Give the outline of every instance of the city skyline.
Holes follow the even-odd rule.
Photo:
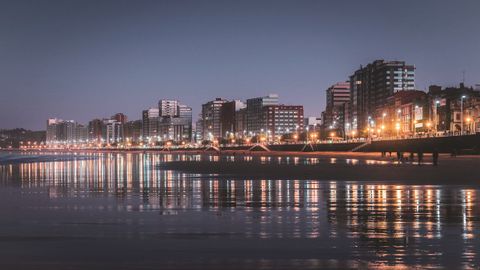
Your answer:
[[[335,83],[347,80],[360,65],[365,65],[377,59],[402,60],[416,67],[416,89],[424,90],[430,85],[453,86],[464,80],[466,85],[480,84],[480,56],[476,51],[480,44],[479,26],[480,20],[475,13],[480,4],[475,1],[463,1],[459,3],[441,3],[437,1],[408,2],[394,9],[380,2],[359,3],[344,1],[339,3],[291,2],[188,2],[182,5],[171,2],[144,2],[140,5],[128,1],[76,2],[47,1],[40,3],[25,1],[6,1],[1,4],[0,49],[0,61],[2,97],[0,101],[0,128],[23,127],[36,130],[44,129],[45,119],[55,117],[86,123],[91,119],[123,112],[132,120],[141,119],[141,111],[156,104],[159,99],[178,99],[192,107],[195,120],[202,104],[217,97],[245,100],[250,97],[278,93],[285,103],[305,105],[305,116],[319,116],[325,107],[325,90]],[[380,18],[391,17],[398,20],[383,20],[381,25],[368,17],[380,10]]]
[[[480,269],[480,33],[480,0],[155,0],[0,0],[0,223],[3,252],[0,256],[0,269],[418,269]]]

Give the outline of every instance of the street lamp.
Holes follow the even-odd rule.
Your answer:
[[[305,136],[306,138],[306,143],[310,142],[309,141],[309,128],[307,125],[306,130]]]
[[[350,123],[346,123],[345,126],[343,133],[344,133],[343,136],[344,134],[344,139],[348,141],[348,134],[351,130],[351,125]]]
[[[461,97],[461,130],[460,135],[463,135],[463,101],[466,97],[467,96],[463,95]]]
[[[385,111],[382,115],[382,130],[385,129],[385,124],[384,126],[385,122],[384,121],[386,116],[387,116],[386,112]]]
[[[440,116],[439,118],[438,110],[440,103],[439,99],[438,101],[437,99],[435,102],[435,132],[438,132],[438,127],[440,120],[439,122]]]
[[[369,115],[367,120],[368,124],[368,138],[370,138],[370,130],[372,130],[372,125],[373,123],[371,115],[370,117]]]

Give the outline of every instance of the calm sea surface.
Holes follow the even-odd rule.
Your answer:
[[[443,268],[447,269],[470,268],[477,269],[480,265],[480,186],[406,185],[389,182],[360,182],[310,179],[259,180],[219,178],[215,175],[202,175],[160,170],[158,164],[175,160],[195,160],[208,159],[212,161],[244,159],[254,162],[308,163],[337,162],[366,166],[377,161],[369,160],[314,158],[209,157],[197,155],[165,154],[100,154],[56,155],[14,154],[2,153],[0,160],[0,269],[296,269],[337,268]]]

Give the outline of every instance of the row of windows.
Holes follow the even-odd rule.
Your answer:
[[[267,114],[272,115],[278,116],[281,115],[279,116],[286,115],[298,115],[298,112],[270,112]]]
[[[296,123],[275,123],[275,126],[282,126],[295,127],[296,125]],[[274,125],[272,124],[274,123],[269,123],[270,126]]]

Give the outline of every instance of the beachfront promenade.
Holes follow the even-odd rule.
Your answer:
[[[333,141],[286,143],[281,144],[277,143],[246,144],[240,145],[236,144],[230,145],[204,145],[195,147],[188,145],[172,146],[174,145],[162,146],[152,146],[110,147],[99,147],[93,146],[89,147],[77,146],[79,147],[65,146],[50,148],[42,147],[41,151],[50,150],[56,151],[61,150],[81,150],[116,151],[218,151],[240,152],[251,151],[290,152],[418,152],[433,153],[431,152],[465,154],[480,154],[480,133],[475,134],[450,136],[424,137],[380,139],[382,138],[370,139],[360,139],[345,141]],[[36,150],[36,148],[31,148],[25,147],[20,150]],[[13,149],[2,149],[11,151]]]
[[[284,151],[307,152],[324,152],[328,151],[341,152],[349,151],[354,152],[421,152],[431,153],[432,152],[466,154],[480,154],[480,134],[471,135],[453,136],[419,137],[404,139],[387,139],[367,140],[334,142],[312,143],[280,144],[264,145],[269,151]],[[220,146],[218,150],[256,150],[261,151],[261,147],[255,147],[249,146]]]

